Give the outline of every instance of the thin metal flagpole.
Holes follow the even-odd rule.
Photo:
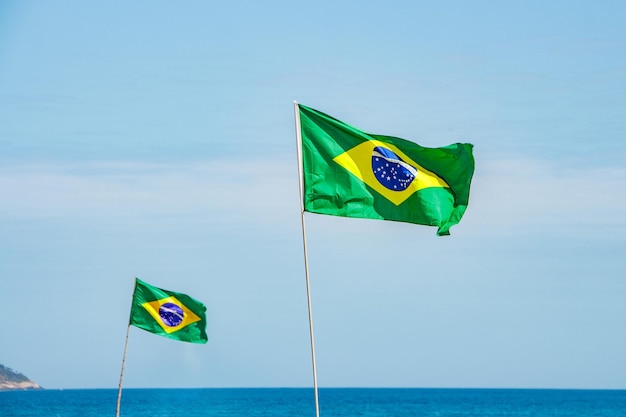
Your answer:
[[[302,230],[305,272],[307,297],[309,324],[310,338],[312,361],[313,379],[315,403],[316,417],[319,417],[319,401],[315,352],[311,297],[308,264],[304,210],[303,199],[303,175],[302,152],[302,143],[300,117],[298,103],[294,101],[295,120],[296,128],[297,154],[298,162],[299,184]]]
[[[129,323],[127,331],[124,351],[121,369],[120,379],[118,392],[117,403],[116,413],[116,417],[119,417],[120,415],[121,396],[122,392],[122,383],[124,371],[125,362],[126,358],[128,344],[130,328],[131,327],[130,323]]]

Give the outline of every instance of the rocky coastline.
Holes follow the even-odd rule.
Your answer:
[[[26,376],[3,365],[0,364],[0,391],[17,390],[38,390],[43,389],[40,385],[26,377]]]

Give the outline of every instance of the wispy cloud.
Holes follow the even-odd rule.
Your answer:
[[[626,230],[626,169],[622,168],[569,167],[565,168],[556,164],[544,161],[513,158],[503,158],[479,163],[473,186],[469,212],[465,221],[491,234],[535,232],[539,230],[580,232],[592,230],[607,232],[617,232]]]
[[[0,191],[5,197],[0,211],[5,218],[78,218],[86,216],[125,217],[130,215],[153,216],[177,216],[183,218],[188,216],[201,215],[223,221],[237,217],[254,215],[277,219],[282,208],[291,204],[296,207],[298,200],[297,171],[295,161],[290,164],[282,160],[266,161],[245,161],[219,160],[195,163],[172,164],[114,163],[31,164],[7,166],[0,169]],[[220,219],[214,217],[215,213],[220,213]]]

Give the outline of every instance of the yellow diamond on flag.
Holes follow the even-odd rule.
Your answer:
[[[414,193],[421,189],[432,187],[450,188],[448,184],[441,178],[435,174],[423,168],[411,159],[394,145],[376,140],[371,140],[362,143],[335,157],[334,161],[347,170],[387,199],[397,206],[401,204]]]
[[[148,311],[148,312],[162,328],[167,334],[172,333],[201,320],[197,315],[187,308],[184,304],[174,297],[172,296],[149,302],[146,302],[140,305]]]

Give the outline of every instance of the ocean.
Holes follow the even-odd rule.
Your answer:
[[[377,417],[523,417],[617,417],[626,416],[626,390],[554,390],[532,389],[404,389],[323,388],[319,390],[320,417],[356,416]],[[262,417],[315,417],[314,395],[312,388],[255,388],[249,389],[123,389],[120,415],[124,417]],[[66,390],[12,391],[0,392],[0,417],[115,417],[117,398],[117,389],[94,389],[90,390]]]

